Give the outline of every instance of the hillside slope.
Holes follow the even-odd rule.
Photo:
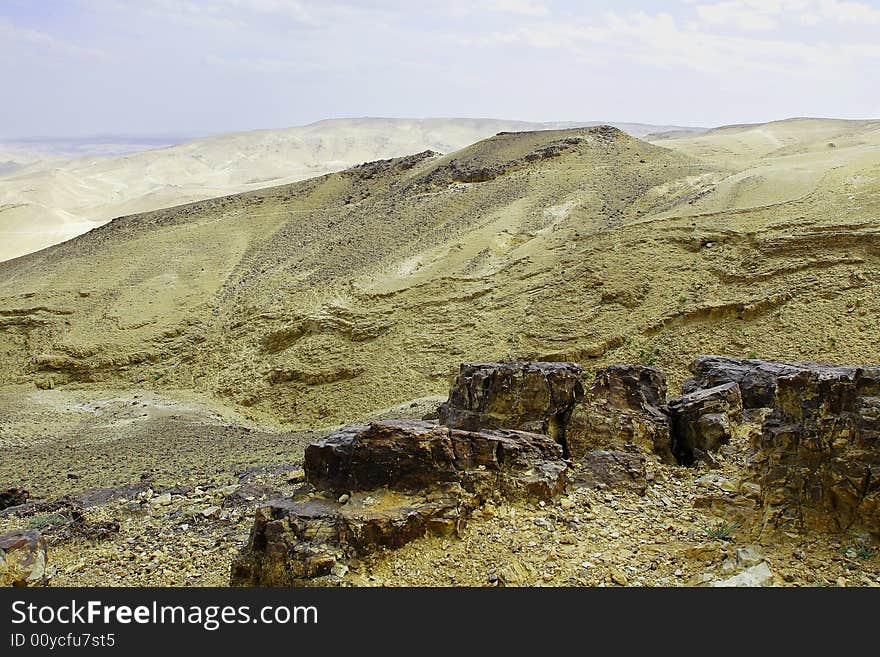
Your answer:
[[[589,366],[635,360],[657,363],[680,380],[688,361],[699,352],[729,352],[785,360],[809,358],[846,362],[880,361],[875,328],[880,270],[880,152],[855,139],[791,166],[792,184],[780,183],[787,154],[734,167],[727,156],[714,158],[672,138],[652,145],[608,127],[501,134],[446,156],[429,153],[374,163],[306,181],[120,219],[62,245],[0,265],[0,372],[6,382],[122,384],[150,388],[188,388],[212,394],[298,428],[338,424],[410,399],[444,393],[459,362],[522,359],[573,359]]]
[[[327,120],[301,127],[235,133],[196,140],[170,147],[116,157],[88,157],[59,162],[58,157],[42,158],[0,145],[0,260],[10,259],[79,235],[116,217],[229,194],[297,181],[339,170],[364,162],[406,155],[428,149],[448,153],[504,130],[534,130],[595,124],[546,124],[487,119],[361,119]],[[621,124],[622,129],[639,136],[663,128],[638,124]],[[22,169],[15,165],[18,159],[30,164]]]

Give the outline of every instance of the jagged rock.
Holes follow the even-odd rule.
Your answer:
[[[670,420],[673,452],[679,462],[688,465],[701,456],[718,450],[722,445],[730,442],[732,424],[742,420],[743,406],[738,383],[732,382],[705,389],[700,389],[669,401],[667,408]]]
[[[759,501],[750,496],[739,493],[732,493],[725,491],[713,491],[708,494],[695,496],[692,502],[694,508],[706,510],[710,514],[727,522],[733,522],[745,527],[753,526],[759,514]]]
[[[739,385],[743,407],[747,409],[772,408],[775,404],[777,377],[797,372],[800,368],[821,365],[814,363],[786,363],[770,362],[754,359],[745,359],[711,355],[701,355],[690,363],[689,369],[694,376],[683,383],[681,392],[686,395],[701,389],[711,388],[731,382]]]
[[[452,429],[425,421],[385,421],[363,426],[346,427],[308,446],[305,453],[304,468],[308,482],[317,488],[338,494],[384,487],[398,491],[418,492],[446,483],[458,483],[469,492],[490,496],[496,493],[509,497],[529,497],[548,499],[562,493],[565,485],[565,467],[561,447],[547,436],[514,431],[475,432]]]
[[[600,396],[606,399],[616,407],[638,410],[648,407],[660,408],[665,402],[667,393],[667,383],[665,374],[657,368],[642,365],[616,364],[597,372],[590,390],[591,396]]]
[[[518,560],[513,559],[498,570],[496,577],[497,585],[501,587],[517,587],[526,585],[534,578],[534,573],[528,567]]]
[[[642,453],[601,450],[594,450],[583,455],[578,461],[577,468],[572,477],[572,484],[577,487],[595,488],[601,486],[610,488],[634,491],[641,495],[645,494],[647,486],[646,473],[646,458]]]
[[[462,364],[450,391],[449,400],[439,408],[440,423],[453,428],[474,431],[490,429],[512,429],[545,434],[562,443],[566,423],[573,407],[583,397],[582,368],[574,363],[556,362],[513,362],[507,363]]]
[[[771,526],[792,526],[802,529],[825,531],[864,530],[880,538],[880,367],[853,367],[809,364],[794,373],[780,376],[777,381],[776,409],[766,418],[757,447],[756,461],[761,483],[765,523]]]
[[[736,571],[749,568],[759,565],[764,561],[764,557],[751,546],[737,548],[735,554],[724,561],[721,567],[722,572],[726,574],[738,572]]]
[[[271,502],[258,509],[248,544],[233,564],[231,580],[234,585],[300,585],[329,574],[339,560],[362,556],[383,548],[396,548],[426,535],[443,536],[458,533],[469,516],[486,498],[499,496],[549,499],[564,492],[566,470],[561,446],[547,436],[515,431],[475,432],[458,430],[423,421],[388,421],[344,428],[307,446],[303,468],[308,482],[328,496],[302,500],[289,499]]]
[[[36,531],[14,531],[0,534],[0,586],[5,587],[13,586],[17,587],[44,586],[49,582],[46,574],[47,554],[47,547],[46,540]]]
[[[357,493],[344,505],[335,500],[318,498],[303,501],[283,500],[274,501],[258,509],[248,543],[232,565],[231,583],[235,586],[287,586],[306,585],[316,578],[329,575],[339,561],[366,555],[382,548],[398,548],[425,535],[447,535],[458,530],[472,508],[453,492],[418,496],[374,491],[369,494]]]
[[[0,490],[0,510],[15,506],[26,504],[30,496],[28,490],[13,487],[5,490]]]
[[[596,449],[621,449],[632,444],[645,453],[656,453],[667,463],[674,463],[671,445],[668,418],[659,408],[665,404],[667,387],[665,375],[658,369],[640,365],[614,365],[597,372],[593,383],[580,404],[574,408],[564,433],[568,455],[575,460]]]
[[[716,581],[711,585],[715,587],[764,587],[773,585],[773,575],[767,563],[762,561],[762,562],[747,569],[740,573],[722,581]]]

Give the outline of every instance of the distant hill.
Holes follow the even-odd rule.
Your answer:
[[[297,128],[244,132],[196,140],[165,148],[168,138],[154,140],[111,138],[87,140],[23,140],[0,144],[0,261],[19,256],[76,236],[115,217],[317,176],[368,161],[406,155],[429,149],[448,153],[500,132],[573,127],[595,123],[542,124],[486,119],[362,119],[328,120]],[[619,124],[620,128],[638,137],[661,128],[639,124]]]

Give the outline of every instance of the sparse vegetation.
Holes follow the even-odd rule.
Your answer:
[[[877,547],[863,544],[857,544],[849,547],[845,547],[841,549],[842,553],[847,557],[853,559],[857,559],[861,561],[866,561],[874,559],[880,551]]]
[[[51,527],[58,527],[70,522],[70,518],[62,514],[56,513],[37,514],[28,521],[28,529],[44,530]]]
[[[859,560],[868,560],[872,559],[876,557],[878,553],[878,549],[874,547],[864,545],[860,545],[855,548],[856,556]]]
[[[719,540],[730,540],[735,532],[741,528],[741,524],[736,522],[728,522],[720,521],[712,525],[707,526],[704,530],[708,538]]]

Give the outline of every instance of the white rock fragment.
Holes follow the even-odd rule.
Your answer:
[[[773,582],[773,575],[769,567],[766,562],[762,562],[757,565],[751,567],[736,575],[724,580],[718,581],[713,583],[713,587],[762,587],[771,586]]]

